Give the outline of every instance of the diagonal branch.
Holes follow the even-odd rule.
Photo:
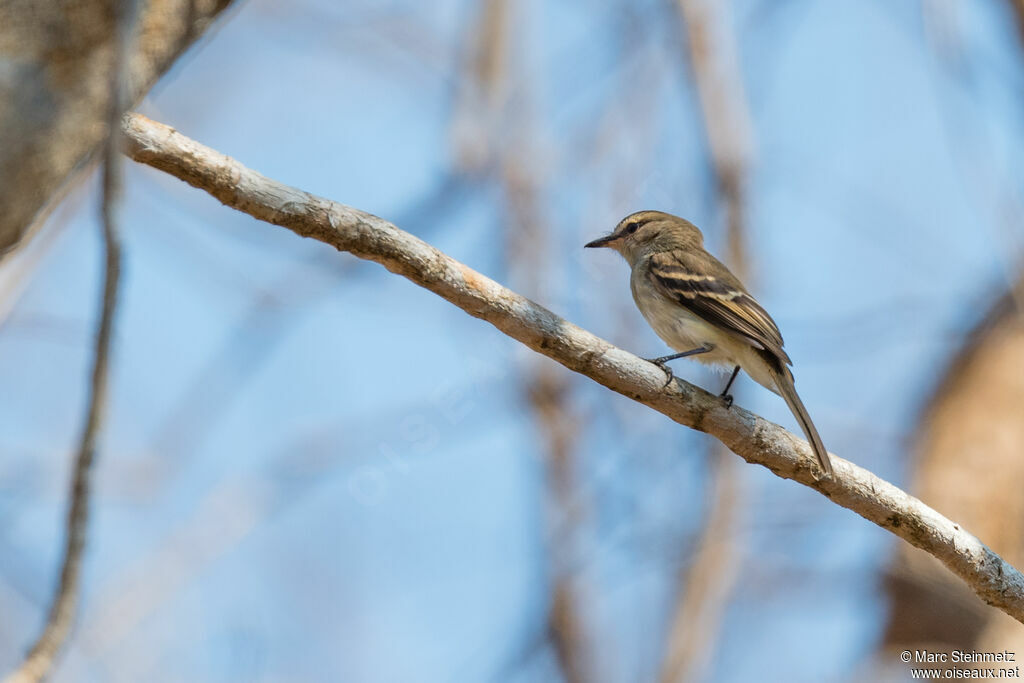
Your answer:
[[[661,370],[530,301],[378,217],[271,180],[236,161],[140,115],[131,114],[124,121],[129,156],[206,191],[230,207],[379,264],[429,290],[541,354],[680,423],[712,435],[750,463],[763,465],[782,478],[793,479],[932,555],[961,577],[982,599],[1024,623],[1024,576],[970,533],[900,489],[860,467],[834,456],[836,475],[832,480],[815,480],[814,458],[806,442],[773,423],[734,405],[730,410],[716,397],[678,378],[665,388]]]

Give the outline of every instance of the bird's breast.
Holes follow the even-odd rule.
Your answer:
[[[707,363],[735,363],[730,350],[737,342],[723,332],[678,303],[664,296],[639,269],[635,269],[631,281],[631,288],[634,300],[641,313],[654,331],[666,344],[677,351],[687,351],[701,346],[710,345],[715,348],[714,352],[694,356],[694,359]]]

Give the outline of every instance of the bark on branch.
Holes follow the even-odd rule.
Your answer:
[[[123,120],[130,158],[166,172],[210,194],[232,208],[377,263],[431,291],[539,353],[686,426],[710,434],[750,463],[759,464],[781,477],[797,481],[936,557],[970,586],[982,599],[1024,623],[1024,576],[970,533],[902,490],[866,470],[833,455],[835,478],[822,481],[814,479],[814,457],[806,442],[778,426],[735,405],[729,410],[717,397],[677,378],[665,388],[662,370],[571,323],[448,256],[423,241],[380,218],[269,179],[226,156],[135,113]]]

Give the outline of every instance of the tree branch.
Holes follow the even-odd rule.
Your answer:
[[[1024,623],[1024,576],[978,539],[915,498],[864,469],[834,456],[835,478],[820,481],[814,478],[815,460],[806,442],[775,424],[737,406],[728,409],[717,397],[677,378],[665,388],[662,370],[565,320],[550,311],[504,287],[382,219],[266,178],[236,161],[140,115],[131,114],[124,121],[129,156],[206,191],[230,207],[379,264],[429,290],[541,354],[682,424],[712,435],[750,463],[762,465],[781,477],[795,480],[938,558],[987,602]]]

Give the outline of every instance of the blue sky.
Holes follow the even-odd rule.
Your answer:
[[[553,535],[545,484],[544,439],[524,399],[523,380],[541,361],[485,324],[381,268],[249,218],[154,170],[128,165],[123,214],[127,267],[118,322],[112,402],[97,483],[80,626],[54,680],[558,681],[550,650],[536,644],[544,628],[555,555],[583,585],[603,681],[642,680],[658,669],[678,568],[688,563],[708,495],[703,441],[692,433],[579,377],[569,377],[569,403],[582,422],[575,470],[590,517],[568,540]],[[493,178],[449,180],[453,169],[452,114],[475,6],[465,2],[275,3],[253,0],[239,6],[159,83],[138,109],[276,179],[383,216],[473,267],[643,357],[665,352],[629,301],[626,266],[614,255],[580,248],[634,209],[655,208],[685,215],[704,228],[710,247],[724,254],[721,223],[676,17],[659,2],[516,2],[507,94],[513,115],[501,125],[529,166],[544,221],[541,285],[532,284],[508,255],[508,208]],[[754,127],[748,234],[755,291],[785,334],[800,391],[830,450],[904,485],[916,415],[948,359],[1011,272],[1020,251],[1019,209],[1022,148],[1020,47],[1003,3],[765,2],[736,2],[732,12]],[[9,388],[0,413],[0,643],[0,666],[12,664],[43,617],[56,570],[69,455],[81,422],[99,275],[96,178],[74,191],[48,224],[52,243],[0,331],[0,384]],[[739,576],[710,665],[713,680],[846,680],[871,655],[884,613],[878,574],[896,540],[805,488],[746,465],[740,468]],[[736,399],[745,406],[795,429],[782,401],[743,378]],[[676,373],[712,389],[722,381],[682,362]]]

